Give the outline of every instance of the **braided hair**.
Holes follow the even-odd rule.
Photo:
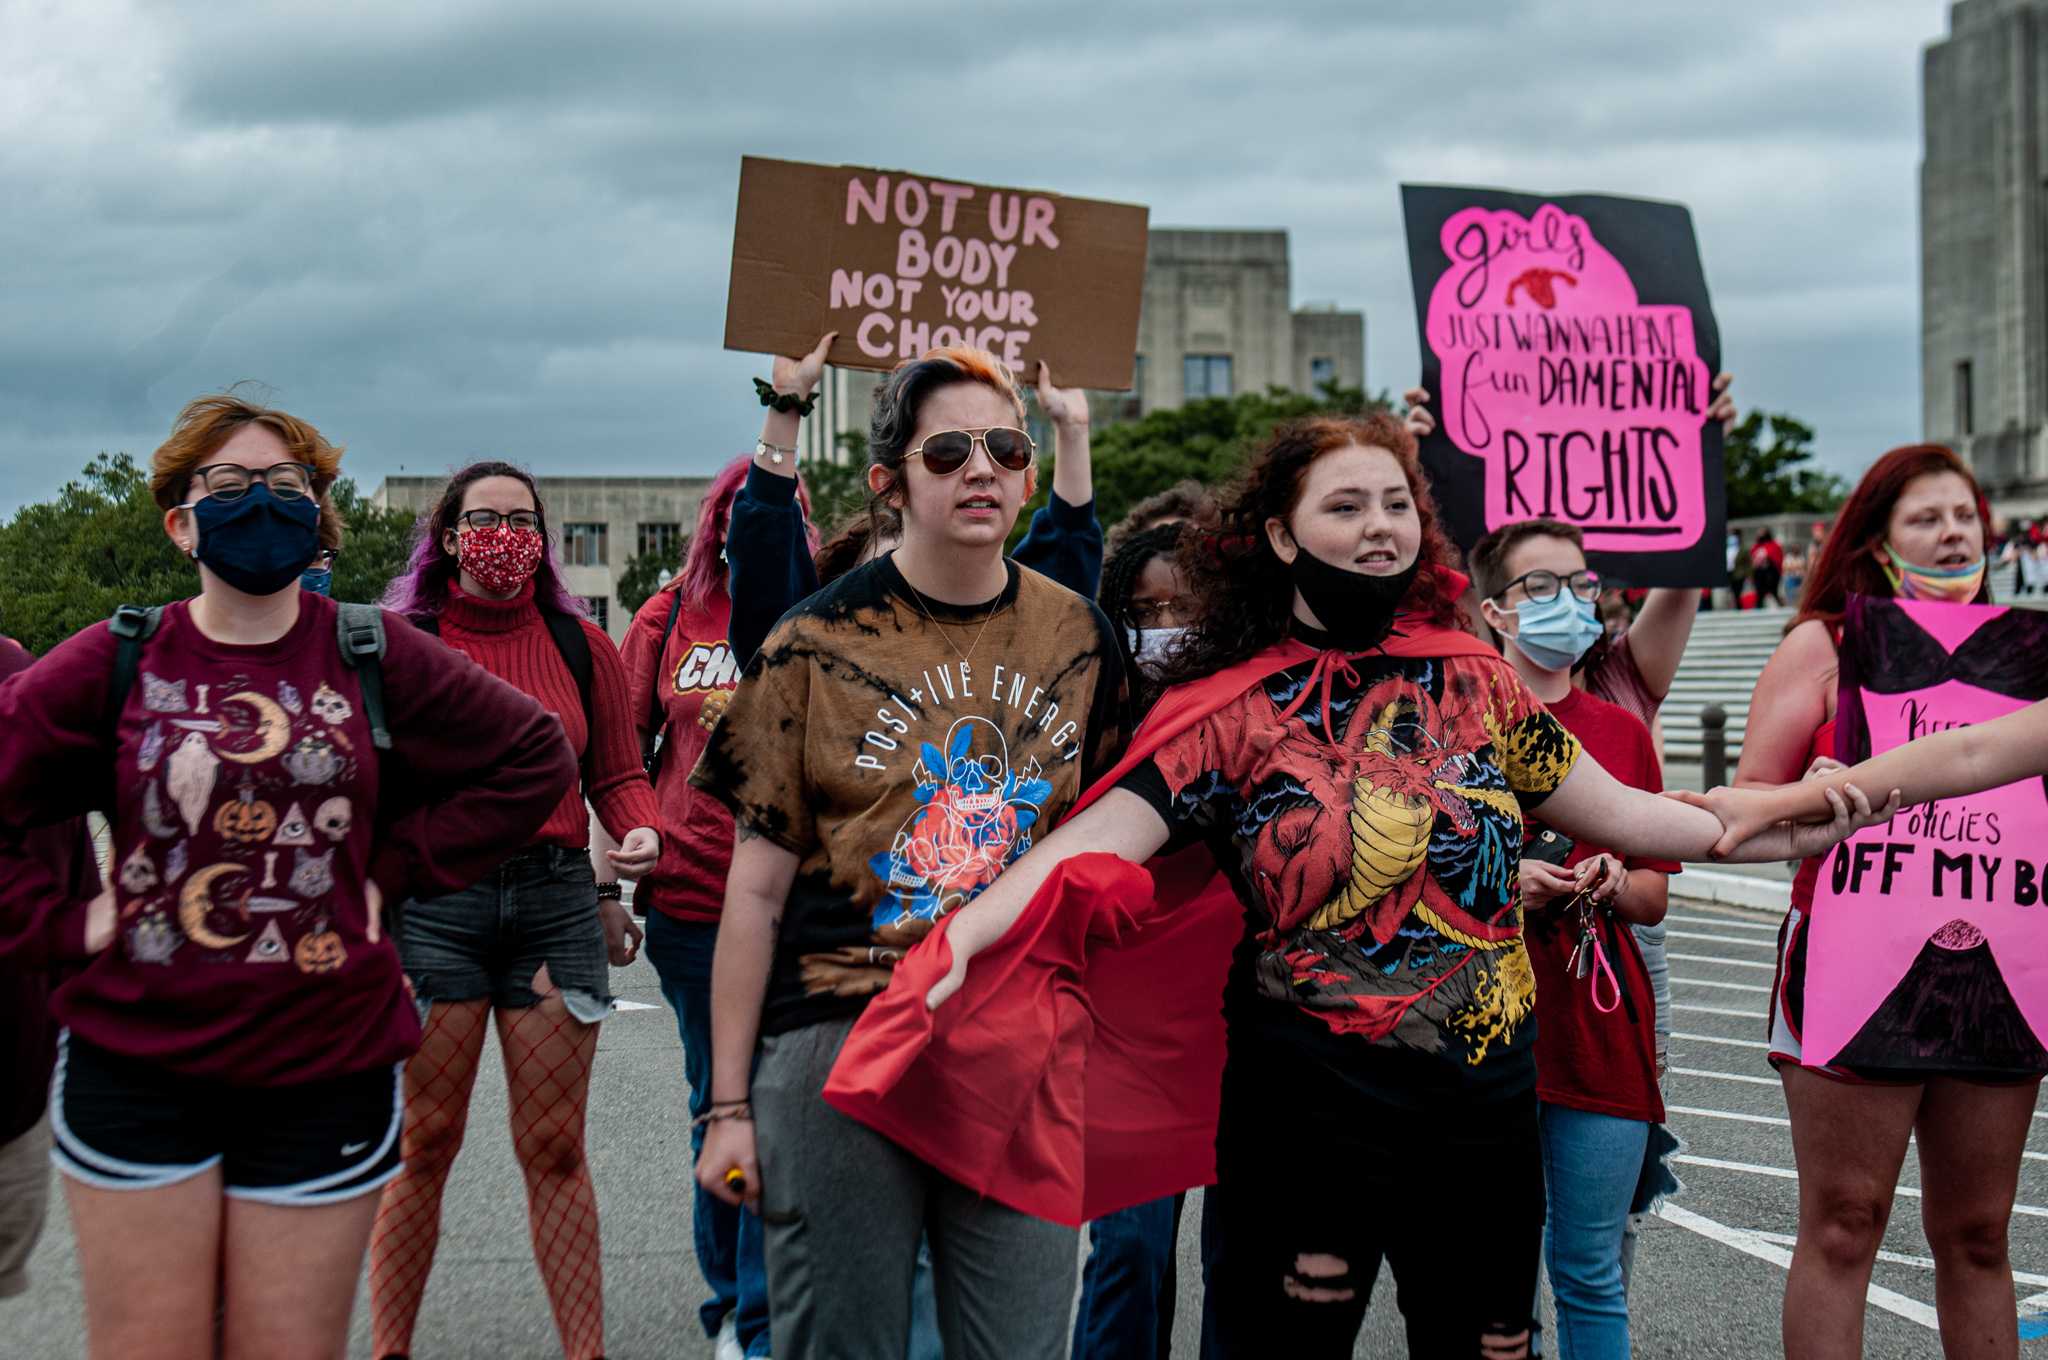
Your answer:
[[[1130,613],[1137,584],[1147,564],[1157,557],[1172,557],[1178,548],[1185,525],[1180,521],[1150,527],[1127,536],[1105,562],[1097,602],[1111,621],[1122,630],[1138,627]]]
[[[1132,613],[1135,591],[1145,569],[1153,560],[1163,558],[1171,563],[1179,549],[1186,523],[1170,522],[1129,534],[1105,562],[1097,602],[1111,623],[1120,648],[1125,671],[1139,699],[1141,708],[1148,707],[1160,688],[1136,666],[1132,637],[1139,626]]]

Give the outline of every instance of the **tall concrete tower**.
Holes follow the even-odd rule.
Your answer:
[[[2048,113],[2048,0],[1959,0],[1950,10],[1950,34],[1925,49],[1923,69],[1923,156],[1920,178],[1922,285],[1922,403],[1924,436],[1963,451],[2004,513],[2035,514],[2048,509],[2048,232],[2048,171],[2041,158]]]

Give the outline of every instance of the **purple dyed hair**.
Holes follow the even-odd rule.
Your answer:
[[[680,591],[685,609],[701,613],[727,596],[728,567],[722,556],[726,547],[732,506],[753,462],[751,455],[742,455],[723,467],[708,486],[701,502],[684,562],[672,585]],[[811,520],[808,493],[799,473],[796,494],[803,513],[807,552],[816,553],[819,536]]]
[[[438,504],[416,524],[407,567],[392,581],[383,598],[383,607],[411,618],[438,615],[459,572],[458,562],[441,546],[445,533],[454,527],[470,485],[489,477],[511,477],[526,486],[542,518],[544,550],[535,574],[535,600],[539,607],[579,618],[587,615],[583,603],[563,585],[552,536],[547,530],[546,510],[533,477],[525,470],[503,461],[480,461],[455,471]]]

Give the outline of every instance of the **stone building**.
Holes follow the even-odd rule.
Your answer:
[[[1920,179],[1923,427],[1927,439],[1951,444],[1969,458],[2002,514],[2036,514],[2048,508],[2048,248],[2048,169],[2042,154],[2048,114],[2048,0],[1961,0],[1950,8],[1950,34],[1925,49],[1923,68],[1924,145]]]
[[[1295,308],[1292,301],[1289,239],[1286,230],[1152,228],[1149,237],[1133,391],[1090,394],[1097,426],[1208,396],[1225,397],[1275,386],[1313,393],[1325,380],[1362,388],[1365,382],[1365,318],[1327,303]],[[838,456],[843,432],[865,432],[873,394],[882,376],[871,371],[834,369],[822,384],[818,417],[805,423],[803,458]],[[1031,431],[1045,445],[1046,431]]]
[[[682,537],[694,523],[709,477],[540,477],[536,478],[568,589],[582,598],[592,617],[617,641],[622,638],[631,615],[619,605],[615,582],[631,557],[653,551],[679,567]],[[444,477],[395,476],[386,478],[370,498],[375,505],[424,513],[433,507],[447,484]]]

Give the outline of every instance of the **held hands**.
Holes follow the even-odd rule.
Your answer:
[[[1723,834],[1710,851],[1712,859],[1742,862],[1803,858],[1821,854],[1860,829],[1889,819],[1898,809],[1901,794],[1895,788],[1881,808],[1873,809],[1866,795],[1853,784],[1823,790],[1833,816],[1825,822],[1794,823],[1787,820],[1784,790],[1720,787],[1705,793],[1688,790],[1669,790],[1663,795],[1710,812],[1722,823]]]
[[[696,1180],[701,1189],[728,1204],[760,1212],[761,1180],[756,1150],[755,1128],[751,1117],[717,1118],[705,1125],[706,1135],[696,1166]],[[737,1186],[727,1178],[735,1169],[743,1179]]]
[[[776,356],[773,361],[770,383],[777,392],[801,398],[807,397],[817,386],[821,379],[827,353],[836,339],[837,331],[826,334],[808,354],[800,358]]]
[[[605,852],[609,862],[622,878],[639,879],[656,868],[660,853],[659,833],[652,827],[643,826],[633,829],[622,840],[618,850]]]
[[[644,938],[644,933],[622,902],[609,898],[600,898],[598,904],[601,923],[604,931],[609,961],[613,967],[626,967],[632,963]]]

